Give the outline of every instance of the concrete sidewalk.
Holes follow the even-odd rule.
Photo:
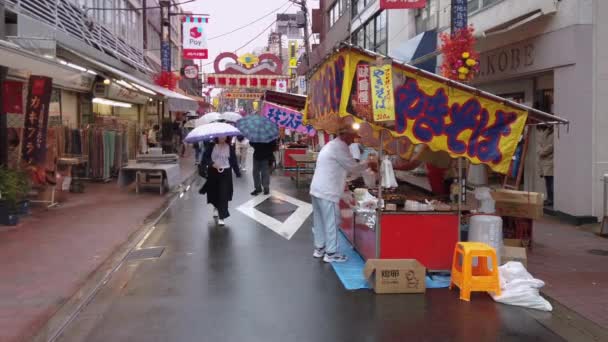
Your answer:
[[[145,220],[166,203],[171,195],[161,196],[154,192],[146,192],[136,195],[133,189],[122,189],[114,182],[105,184],[87,182],[84,194],[67,194],[67,198],[59,207],[48,210],[35,208],[30,217],[25,218],[17,228],[0,233],[0,259],[3,263],[0,272],[0,341],[21,341],[31,339],[59,309],[68,299],[72,297],[105,260],[135,232],[144,224]],[[189,179],[195,171],[192,157],[181,160],[182,181]]]
[[[554,219],[545,219],[534,223],[534,242],[533,249],[528,252],[528,269],[536,277],[546,282],[543,292],[570,309],[603,327],[608,327],[608,239],[601,238],[595,234],[596,227],[577,227],[564,224]],[[603,251],[606,255],[597,255]]]

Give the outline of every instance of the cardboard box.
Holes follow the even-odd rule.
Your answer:
[[[375,293],[380,294],[409,293],[424,293],[426,289],[425,281],[426,273],[426,269],[417,260],[411,259],[369,259],[365,265],[364,272],[364,276],[370,283],[374,289]]]
[[[504,246],[503,248],[501,260],[501,264],[504,264],[510,261],[514,261],[521,262],[527,269],[527,257],[526,248],[520,247],[516,247]]]
[[[543,215],[543,195],[535,192],[527,192],[499,189],[492,192],[492,196],[496,203],[496,213],[501,216],[516,217],[521,218],[540,219]]]
[[[520,239],[503,239],[503,244],[504,246],[513,247],[524,247],[523,241]]]

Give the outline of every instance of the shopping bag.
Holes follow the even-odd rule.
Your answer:
[[[204,163],[200,163],[199,165],[198,163],[198,172],[199,176],[203,178],[207,178],[208,176],[208,166],[203,164]]]

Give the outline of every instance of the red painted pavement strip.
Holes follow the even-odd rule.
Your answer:
[[[68,198],[60,207],[49,210],[35,209],[31,217],[26,218],[17,229],[0,233],[0,259],[3,263],[0,272],[0,341],[21,341],[33,337],[36,333],[61,306],[68,299],[76,292],[85,281],[144,221],[152,212],[162,206],[166,199],[153,192],[147,192],[137,195],[132,191],[118,188],[116,182],[106,184],[86,183],[85,194],[68,194]],[[193,161],[188,158],[182,161],[182,179],[186,179],[194,173]]]
[[[588,250],[595,249],[608,250],[608,240],[601,238],[590,232],[550,219],[536,222],[534,228],[534,249],[528,253],[528,264],[530,273],[546,282],[543,292],[576,312],[602,326],[608,326],[608,256],[600,256],[589,254]]]

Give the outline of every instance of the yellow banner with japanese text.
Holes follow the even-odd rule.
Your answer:
[[[392,65],[385,65],[383,66],[374,66],[370,67],[370,76],[372,100],[372,107],[374,119],[375,122],[391,121],[395,121],[395,112],[392,75]]]

